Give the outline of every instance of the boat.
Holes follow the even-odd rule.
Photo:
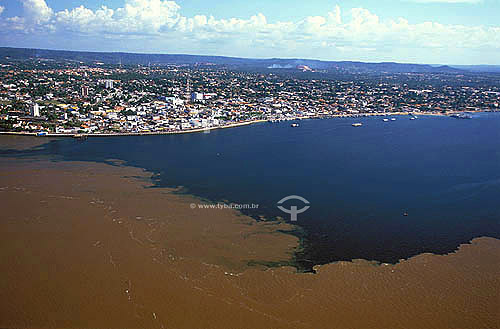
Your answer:
[[[410,117],[410,120],[415,120],[417,118],[415,117]]]
[[[83,134],[77,134],[73,135],[73,138],[80,139],[82,140],[87,138],[87,135]]]
[[[449,116],[455,118],[460,119],[472,119],[472,116],[466,113],[460,113],[458,114],[453,114]]]
[[[293,123],[292,122],[291,127],[299,127],[299,124],[297,123]]]
[[[355,127],[359,127],[363,125],[362,123],[353,123],[352,126]]]
[[[384,122],[388,122],[390,120],[386,118],[383,119]]]
[[[389,120],[393,121],[396,121],[396,118],[392,118]]]

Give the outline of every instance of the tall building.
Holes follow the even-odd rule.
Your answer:
[[[186,87],[186,92],[185,97],[189,100],[191,96],[191,84],[190,79],[188,76]]]
[[[88,97],[88,95],[89,91],[88,86],[82,86],[81,91],[82,97]]]
[[[34,117],[39,117],[40,115],[39,109],[39,105],[37,103],[33,103],[35,104],[31,105],[30,111],[30,115]]]
[[[105,88],[108,89],[113,88],[113,85],[114,81],[112,80],[106,80],[105,83]]]

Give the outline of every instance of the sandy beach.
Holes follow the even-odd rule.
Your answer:
[[[456,252],[446,255],[422,254],[395,264],[378,264],[362,260],[335,263],[316,267],[317,273],[298,273],[292,266],[270,267],[254,264],[287,264],[300,244],[296,237],[282,232],[293,228],[285,223],[255,220],[230,209],[192,209],[191,204],[204,203],[193,197],[177,194],[171,189],[151,188],[150,173],[137,168],[78,162],[53,162],[44,160],[0,158],[0,205],[2,212],[0,223],[0,270],[2,274],[0,282],[0,328],[416,328],[491,329],[500,328],[500,240],[482,237],[460,246]]]

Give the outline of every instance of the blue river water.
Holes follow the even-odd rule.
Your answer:
[[[310,201],[310,209],[298,215],[297,225],[302,229],[295,232],[303,238],[303,250],[296,253],[296,263],[305,268],[334,261],[360,258],[393,263],[423,252],[448,253],[475,237],[486,236],[500,238],[500,114],[482,113],[469,120],[444,117],[421,116],[416,121],[400,115],[395,121],[383,122],[381,118],[357,118],[302,120],[299,127],[291,127],[289,122],[267,123],[195,134],[125,137],[91,138],[84,141],[61,139],[53,141],[43,147],[27,151],[3,151],[4,156],[49,155],[59,160],[102,161],[121,158],[128,165],[144,168],[155,173],[157,186],[183,186],[185,192],[213,201],[225,200],[240,204],[258,204],[260,208],[244,210],[248,215],[289,220],[290,216],[277,208],[277,201],[292,194],[300,196]],[[352,127],[353,122],[362,122],[362,127]],[[295,201],[289,201],[284,206],[290,208]],[[298,201],[297,208],[304,205]]]

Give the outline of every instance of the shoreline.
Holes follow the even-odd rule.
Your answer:
[[[138,136],[161,135],[168,135],[181,134],[194,133],[205,132],[213,130],[231,128],[249,125],[262,122],[266,122],[269,120],[252,120],[254,121],[241,122],[222,126],[203,128],[199,128],[186,130],[172,131],[141,132],[108,133],[47,133],[40,135],[36,132],[0,132],[0,135],[34,136],[37,137],[76,137],[80,136],[91,137],[104,137],[127,136]]]
[[[260,119],[258,120],[254,120],[229,124],[221,126],[190,129],[186,130],[166,131],[138,132],[101,133],[43,133],[41,136],[39,132],[24,132],[0,131],[0,135],[28,136],[41,137],[99,137],[140,136],[163,135],[169,135],[208,132],[214,130],[239,127],[265,122],[275,122],[270,119]],[[343,118],[383,117],[386,116],[433,116],[448,117],[455,114],[464,113],[461,111],[453,111],[445,114],[437,112],[430,112],[426,113],[416,112],[403,112],[381,113],[347,114],[342,114],[307,116],[278,119],[275,121],[288,121],[314,119]],[[465,111],[468,113],[494,113],[497,111]]]

